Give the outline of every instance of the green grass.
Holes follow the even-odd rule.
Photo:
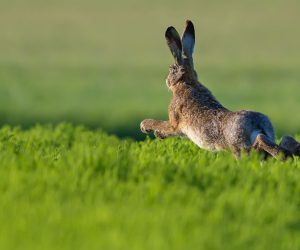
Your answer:
[[[82,127],[76,127],[66,124],[62,124],[57,127],[47,126],[38,126],[28,130],[5,127],[0,130],[0,157],[1,161],[0,174],[0,249],[150,249],[222,249],[226,250],[243,249],[252,249],[294,250],[300,248],[300,159],[284,162],[272,160],[260,161],[257,155],[244,156],[237,162],[230,153],[226,152],[216,154],[201,150],[187,140],[176,138],[138,142],[131,140],[120,140],[101,131],[93,132]]]

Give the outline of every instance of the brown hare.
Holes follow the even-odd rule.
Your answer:
[[[140,127],[142,132],[147,133],[154,132],[155,136],[161,138],[165,138],[171,136],[186,136],[201,148],[212,151],[216,151],[229,149],[238,157],[242,151],[250,152],[251,148],[277,158],[281,155],[285,158],[294,154],[300,155],[300,144],[291,137],[285,136],[279,146],[275,142],[274,130],[269,118],[265,115],[257,112],[249,111],[244,111],[232,112],[219,103],[209,90],[199,82],[194,67],[192,54],[194,49],[195,35],[194,27],[192,21],[186,21],[186,27],[181,40],[178,33],[174,27],[169,27],[166,31],[165,35],[167,43],[176,62],[170,68],[166,83],[173,95],[168,109],[169,117],[169,121],[164,121],[149,119],[142,120]]]

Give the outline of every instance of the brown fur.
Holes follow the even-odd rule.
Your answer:
[[[244,111],[232,112],[219,103],[209,90],[197,80],[198,78],[193,66],[193,60],[192,56],[195,38],[194,27],[191,21],[187,21],[186,28],[181,41],[176,29],[170,26],[166,32],[166,37],[167,43],[175,60],[175,64],[171,65],[168,77],[167,76],[166,83],[173,95],[168,109],[169,117],[169,121],[162,121],[150,119],[143,120],[141,124],[141,131],[145,133],[153,132],[158,137],[163,139],[169,136],[186,136],[200,147],[209,150],[214,151],[230,149],[238,157],[243,150],[249,152],[252,148],[270,155],[277,158],[281,155],[285,158],[293,154],[300,155],[300,144],[291,137],[285,137],[280,145],[276,145],[274,131],[272,125],[268,117],[260,113],[251,111]]]

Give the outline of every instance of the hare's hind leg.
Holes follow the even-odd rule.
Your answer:
[[[294,137],[288,136],[284,136],[281,141],[279,145],[281,147],[289,151],[293,154],[297,156],[300,156],[300,143],[293,138]]]
[[[167,137],[172,136],[181,135],[180,131],[178,131],[176,127],[172,126],[172,124],[168,121],[163,121],[151,119],[145,119],[147,120],[143,120],[140,125],[141,131],[144,133],[149,133],[154,132],[154,135],[159,138],[163,139]]]
[[[267,138],[264,134],[258,134],[253,145],[253,148],[259,151],[263,151],[269,154],[275,158],[278,159],[279,156],[282,155],[283,159],[287,159],[286,158],[291,156],[292,155],[290,151],[283,148],[279,146],[272,141]]]

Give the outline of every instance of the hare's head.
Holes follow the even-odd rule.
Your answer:
[[[168,27],[165,33],[167,44],[174,58],[175,63],[170,66],[169,74],[166,80],[166,83],[169,89],[175,89],[178,83],[183,83],[193,85],[197,83],[197,75],[194,69],[193,59],[192,56],[194,48],[195,40],[195,32],[193,24],[191,21],[187,20],[185,29],[181,39],[178,33],[174,27]]]

